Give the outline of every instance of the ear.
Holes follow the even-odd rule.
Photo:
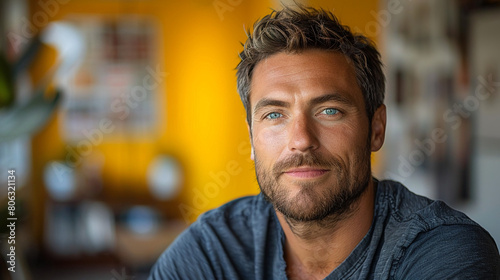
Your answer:
[[[386,107],[383,103],[375,112],[372,119],[371,128],[371,151],[373,152],[377,151],[381,148],[383,144],[385,139],[386,119]]]
[[[251,153],[250,157],[253,162],[255,160],[253,144],[252,135],[251,129],[247,121],[247,127],[250,139],[251,149]]]

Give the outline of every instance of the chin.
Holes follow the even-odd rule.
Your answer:
[[[329,202],[328,195],[332,194],[319,194],[313,190],[309,188],[305,188],[300,190],[295,196],[286,198],[279,201],[275,201],[274,206],[284,215],[295,220],[304,221],[316,220],[325,217],[329,213],[325,213],[325,209],[330,208],[327,206]]]

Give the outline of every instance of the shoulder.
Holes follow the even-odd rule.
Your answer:
[[[236,259],[240,260],[248,257],[253,245],[253,232],[260,229],[255,227],[261,221],[269,218],[272,213],[272,208],[261,196],[257,195],[236,199],[203,214],[169,246],[157,261],[151,272],[150,279],[184,279],[189,276],[201,279],[215,279],[227,277],[232,278],[226,273],[232,273],[230,259]],[[235,266],[234,271],[239,270]]]
[[[405,250],[401,257],[395,264],[397,268],[394,275],[396,279],[500,279],[500,259],[497,247],[489,233],[478,225],[472,225],[457,224],[439,226],[427,231],[421,232]]]
[[[379,181],[378,204],[388,209],[392,217],[399,222],[419,222],[421,226],[427,229],[446,224],[459,224],[478,225],[463,213],[453,209],[441,201],[432,200],[426,197],[418,195],[412,192],[400,183],[387,180]]]
[[[441,201],[436,201],[415,194],[399,183],[390,181],[379,181],[381,204],[385,204],[392,221],[388,223],[389,235],[398,236],[397,244],[392,266],[396,275],[392,275],[396,279],[447,279],[457,277],[466,279],[468,277],[486,279],[495,279],[499,277],[500,261],[497,247],[493,239],[488,232],[462,212],[453,209]]]

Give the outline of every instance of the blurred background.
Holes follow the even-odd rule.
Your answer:
[[[8,225],[15,217],[15,235],[4,225],[1,229],[1,279],[144,279],[157,258],[173,239],[202,213],[235,198],[258,193],[243,108],[236,90],[235,70],[246,32],[257,19],[292,1],[208,0],[167,1],[155,0],[2,0],[0,4],[0,177],[0,219]],[[416,193],[443,200],[466,213],[489,231],[498,244],[500,240],[499,206],[500,188],[500,0],[362,0],[302,0],[297,2],[334,11],[343,23],[373,39],[382,53],[387,77],[388,128],[384,148],[372,156],[375,177],[401,181]],[[12,238],[15,242],[15,273],[9,271],[10,249]],[[10,192],[15,185],[15,200]]]

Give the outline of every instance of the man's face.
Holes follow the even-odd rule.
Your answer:
[[[362,92],[356,81],[354,67],[343,54],[322,50],[308,50],[297,54],[277,53],[258,63],[254,69],[252,78],[250,102],[252,113],[251,133],[253,149],[252,157],[255,161],[257,178],[262,192],[277,210],[289,218],[299,221],[307,221],[320,220],[332,214],[344,214],[363,192],[371,179],[370,162],[370,152],[380,148],[381,144],[378,138],[374,146],[365,107]],[[385,108],[384,110],[384,130],[385,128]]]

